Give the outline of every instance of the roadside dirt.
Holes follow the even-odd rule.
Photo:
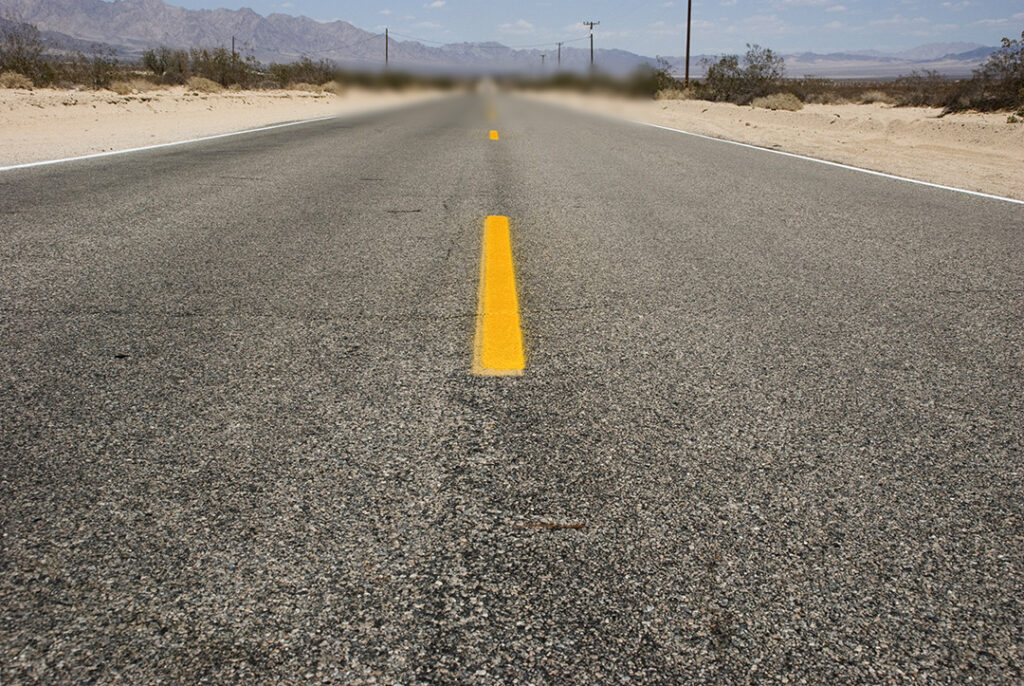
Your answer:
[[[411,91],[400,93],[351,90],[340,96],[299,91],[245,91],[205,94],[175,87],[122,95],[108,91],[28,90],[0,89],[0,166],[63,158],[171,142],[253,128],[284,122],[388,107],[418,99],[436,97],[436,93]]]
[[[884,105],[808,105],[796,112],[763,110],[722,103],[695,101],[643,101],[568,93],[542,93],[529,96],[589,111],[685,130],[690,132],[795,153],[920,180],[1024,200],[1024,123],[1007,123],[1008,114],[963,113],[939,118],[940,110],[924,108],[900,108]]]

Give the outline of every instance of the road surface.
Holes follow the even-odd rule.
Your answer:
[[[354,116],[190,145],[0,173],[0,682],[16,683],[730,683],[1020,682],[1024,675],[1024,207],[562,110],[516,97],[473,93],[371,116]],[[525,364],[520,376],[473,375],[484,221],[508,217]]]

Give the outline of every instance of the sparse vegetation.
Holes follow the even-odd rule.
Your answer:
[[[804,106],[800,99],[791,93],[776,93],[771,95],[755,98],[751,103],[751,107],[773,110],[800,111]]]

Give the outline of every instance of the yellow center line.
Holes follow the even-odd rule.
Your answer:
[[[490,140],[495,141],[499,140],[499,134],[497,130],[491,130],[489,136]]]
[[[511,248],[509,218],[502,216],[490,216],[485,221],[481,263],[473,365],[473,374],[485,376],[521,376],[525,366],[525,359]]]

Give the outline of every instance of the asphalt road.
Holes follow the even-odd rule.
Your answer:
[[[374,116],[351,117],[173,148],[0,174],[0,683],[755,683],[1021,682],[1024,670],[1024,206],[933,189],[499,96],[490,123],[487,96],[467,94]],[[527,362],[523,377],[491,378],[471,375],[483,222],[487,215],[509,216]]]

